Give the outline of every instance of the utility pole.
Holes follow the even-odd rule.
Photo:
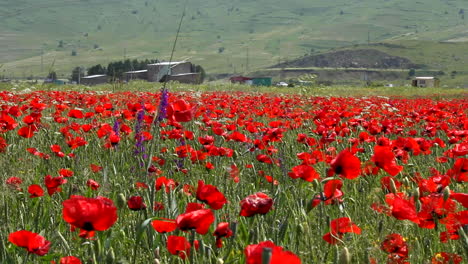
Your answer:
[[[81,75],[80,77],[81,73],[81,67],[78,67],[78,84],[80,84],[81,79]]]
[[[246,73],[248,73],[249,69],[249,48],[247,45],[246,56]]]
[[[368,30],[368,45],[370,45],[370,30]]]
[[[41,50],[41,74],[43,71],[43,56],[44,52],[42,48]]]

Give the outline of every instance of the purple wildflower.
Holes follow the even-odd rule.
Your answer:
[[[144,118],[145,112],[143,107],[142,109],[138,111],[137,116],[137,118],[135,126],[135,140],[136,138],[135,149],[134,154],[138,154],[146,152],[143,144],[144,138],[142,134],[142,125]]]
[[[157,121],[160,122],[165,118],[166,118],[167,113],[166,110],[168,105],[169,93],[167,89],[165,87],[161,89],[160,98],[160,103],[158,109]]]

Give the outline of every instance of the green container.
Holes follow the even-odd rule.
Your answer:
[[[272,78],[270,77],[256,77],[252,78],[252,84],[258,86],[271,86],[272,82]]]

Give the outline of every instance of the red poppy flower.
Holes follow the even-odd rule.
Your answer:
[[[392,176],[393,176],[397,175],[401,170],[402,172],[403,167],[396,164],[395,157],[389,146],[380,146],[376,145],[374,148],[374,155],[372,156],[372,160],[377,167],[382,169],[384,170]]]
[[[50,248],[51,243],[42,236],[36,233],[31,232],[26,230],[20,230],[22,231],[17,231],[10,234],[8,240],[12,243],[19,247],[25,248],[29,252],[41,256],[47,254]]]
[[[47,189],[49,196],[50,196],[57,192],[61,192],[61,188],[59,186],[66,183],[68,181],[62,176],[57,177],[53,177],[50,175],[46,175],[44,179],[44,183]]]
[[[201,209],[192,211],[179,215],[176,219],[177,226],[180,230],[185,231],[193,229],[198,233],[203,235],[207,233],[211,225],[215,219],[213,212],[209,209]]]
[[[419,200],[421,204],[421,208],[417,215],[419,219],[419,226],[423,228],[427,228],[431,229],[436,227],[436,220],[443,218],[447,215],[451,213],[455,213],[456,209],[456,204],[453,200],[449,198],[445,200],[442,194],[432,194],[420,198]]]
[[[60,258],[59,263],[60,264],[82,264],[81,260],[79,258],[72,256],[66,256],[68,257],[64,257]]]
[[[86,185],[89,187],[93,190],[98,190],[100,186],[100,184],[94,180],[92,179],[88,179]]]
[[[74,172],[68,169],[65,169],[63,168],[59,170],[59,175],[65,177],[72,177],[74,174]]]
[[[168,236],[167,243],[167,248],[169,252],[173,255],[178,255],[180,258],[185,259],[189,256],[190,252],[191,245],[190,244],[185,237],[177,236]]]
[[[110,228],[117,220],[117,209],[111,199],[102,197],[92,198],[88,198],[80,196],[71,196],[71,198],[63,202],[63,219],[72,226],[89,232],[94,231],[104,231]]]
[[[326,205],[338,203],[341,203],[342,201],[341,197],[343,196],[343,192],[341,190],[343,183],[342,181],[338,179],[333,179],[335,180],[330,180],[325,183],[324,187],[324,191],[321,195],[316,195],[312,201],[311,205],[313,209],[314,208],[319,205],[322,200]]]
[[[30,194],[30,198],[34,198],[43,196],[44,194],[44,190],[41,188],[42,187],[36,184],[33,184],[28,187],[28,193]]]
[[[38,131],[39,130],[37,126],[38,125],[33,124],[32,125],[28,125],[20,128],[17,133],[18,133],[19,136],[26,138],[30,138],[34,136],[34,133]]]
[[[455,200],[460,203],[463,207],[468,208],[468,194],[466,193],[451,193],[450,196],[450,198]]]
[[[144,204],[143,199],[141,196],[132,196],[128,199],[127,204],[129,209],[135,211],[142,210],[146,209],[146,205]]]
[[[388,263],[408,263],[406,261],[408,257],[408,248],[407,244],[402,236],[394,233],[394,234],[387,235],[385,239],[381,244],[381,249],[387,253],[389,253],[388,258]]]
[[[275,245],[272,241],[265,241],[258,244],[249,245],[244,249],[244,253],[246,257],[246,264],[262,264],[262,255],[264,248],[269,248],[272,250],[272,254],[270,264],[301,264],[300,258],[290,251],[286,251],[280,246]]]
[[[325,241],[331,244],[334,244],[338,243],[338,239],[341,239],[345,233],[350,233],[361,234],[361,230],[357,225],[352,222],[350,218],[346,217],[341,217],[343,218],[338,218],[331,221],[331,231],[324,235],[323,238]]]
[[[196,203],[188,203],[186,207],[185,213],[186,213],[197,210],[204,209],[205,209],[205,205],[204,204]]]
[[[168,193],[176,187],[179,184],[172,179],[169,179],[164,176],[160,176],[162,177],[158,177],[155,182],[155,187],[157,191],[161,190],[164,185],[166,193]]]
[[[163,208],[165,208],[163,203],[159,202],[157,202],[155,201],[153,205],[153,210],[156,211],[160,211],[165,209]]]
[[[253,216],[257,214],[265,214],[269,212],[272,207],[273,203],[273,199],[272,199],[267,195],[261,192],[258,192],[258,193],[250,195],[245,198],[240,202],[241,208],[240,215],[243,216],[248,217]]]
[[[161,219],[157,219],[151,222],[151,224],[155,230],[159,233],[165,233],[174,231],[177,227],[176,221],[172,219],[162,218]]]
[[[292,168],[292,172],[288,172],[289,177],[293,178],[294,179],[300,178],[306,181],[311,182],[315,179],[319,179],[320,177],[319,175],[312,166],[302,164]]]
[[[431,264],[458,264],[462,262],[463,261],[462,257],[456,254],[453,254],[444,252],[440,252],[436,254],[435,255],[431,260]]]
[[[14,177],[10,177],[6,180],[6,184],[7,184],[9,188],[19,190],[17,191],[21,191],[21,187],[20,186],[23,182],[23,180],[21,178],[12,176]]]
[[[184,100],[180,99],[168,105],[166,110],[168,119],[177,121],[178,122],[187,122],[193,119],[195,109],[192,108],[191,105]]]
[[[223,205],[227,203],[227,201],[224,195],[215,186],[211,185],[207,185],[201,180],[199,180],[196,195],[197,200],[207,203],[212,209],[217,210],[222,209]]]
[[[330,164],[331,166],[330,170],[328,171],[328,175],[331,176],[334,174],[338,174],[342,177],[349,179],[355,179],[360,175],[361,171],[361,161],[348,150],[346,149],[339,153],[337,157],[332,160]]]
[[[219,223],[213,234],[215,237],[216,235],[216,244],[217,248],[221,248],[222,246],[222,238],[232,236],[233,234],[232,230],[229,227],[229,223],[227,222],[223,222]]]
[[[403,198],[401,194],[395,194],[391,193],[386,195],[386,203],[391,207],[391,213],[396,219],[401,220],[409,220],[415,223],[419,224],[419,218],[417,214],[413,198],[408,200]]]
[[[0,137],[0,153],[4,153],[5,152],[7,147],[8,147],[7,141],[2,137]]]
[[[96,173],[102,170],[103,168],[101,166],[94,164],[90,164],[90,169],[91,167],[92,172]]]
[[[447,175],[454,179],[457,182],[468,182],[468,158],[458,158],[451,169],[447,171]]]

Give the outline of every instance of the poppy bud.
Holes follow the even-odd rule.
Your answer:
[[[160,259],[160,248],[158,247],[156,247],[154,251],[154,254],[156,259]]]
[[[351,256],[347,247],[344,247],[341,251],[339,256],[339,260],[338,263],[341,264],[350,264],[351,262]]]
[[[117,202],[117,207],[120,209],[124,207],[126,205],[127,201],[127,200],[124,194],[123,193],[119,193],[118,195]]]
[[[270,264],[272,256],[272,249],[268,247],[264,247],[262,253],[262,264]]]
[[[418,201],[420,197],[420,192],[419,187],[418,187],[414,189],[412,193],[412,195],[415,201]]]
[[[416,200],[418,201],[415,201],[415,205],[416,209],[417,212],[421,210],[422,205],[420,200]]]
[[[302,236],[304,233],[304,227],[300,222],[297,227],[297,230],[298,236]]]
[[[112,247],[111,247],[106,257],[106,262],[109,264],[115,263],[115,253]]]
[[[403,182],[405,186],[410,186],[410,179],[409,181],[408,177],[404,177],[406,178],[403,178]]]
[[[219,258],[217,258],[216,263],[217,264],[224,264],[224,263],[223,259]]]
[[[318,180],[316,179],[315,178],[312,182],[312,185],[314,189],[318,189],[320,186],[320,184]]]
[[[444,202],[448,200],[450,196],[451,191],[450,190],[449,186],[447,186],[443,189],[442,193],[443,191],[443,196]]]
[[[160,264],[160,261],[158,259],[154,259],[154,262],[152,263],[156,264]]]
[[[393,179],[390,179],[390,191],[394,194],[396,194],[398,191],[395,183]]]

